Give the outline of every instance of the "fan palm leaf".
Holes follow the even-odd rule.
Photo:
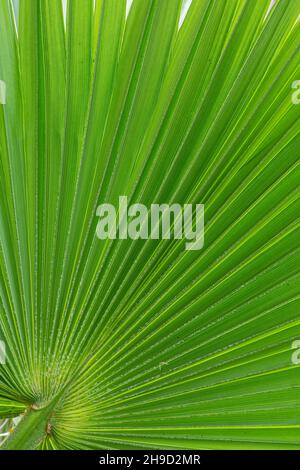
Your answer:
[[[300,372],[292,360],[292,342],[300,338],[299,149],[300,107],[292,103],[292,83],[300,77],[299,47],[300,41],[300,0],[194,0],[134,0],[130,6],[123,0],[31,0],[0,0],[0,78],[4,86],[0,112],[0,338],[6,344],[6,363],[0,366],[0,417],[23,416],[3,446],[8,449],[261,449],[300,448]],[[127,195],[129,202],[205,204],[205,244],[201,251],[185,251],[183,240],[99,240],[96,236],[97,206],[104,201],[117,206],[120,195]]]

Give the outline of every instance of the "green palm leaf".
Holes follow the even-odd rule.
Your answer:
[[[208,0],[193,0],[184,19],[183,13],[191,3],[178,0],[133,0],[131,7],[122,0],[68,0],[65,22],[62,0],[0,0],[0,78],[7,90],[0,106],[0,339],[6,344],[7,361],[0,366],[0,417],[23,416],[3,446],[8,449],[163,449],[300,448],[300,370],[292,361],[292,342],[300,337],[299,150],[299,106],[292,103],[292,83],[299,78],[300,0]],[[205,245],[201,251],[185,251],[184,240],[99,240],[96,236],[96,209],[100,202],[118,203],[120,194],[149,206],[153,203],[205,203]]]

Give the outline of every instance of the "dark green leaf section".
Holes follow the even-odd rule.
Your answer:
[[[41,410],[37,410],[33,409],[27,410],[21,420],[21,421],[11,435],[10,439],[7,439],[2,447],[3,450],[20,450],[18,449],[34,450],[46,439],[47,434],[51,432],[51,428],[50,419],[54,404],[53,403]]]

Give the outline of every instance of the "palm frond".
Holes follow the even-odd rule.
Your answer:
[[[6,342],[7,360],[0,368],[0,417],[24,415],[3,446],[8,449],[234,449],[300,448],[299,368],[292,363],[292,342],[300,337],[299,150],[300,107],[292,103],[292,83],[300,77],[299,49],[300,45],[300,0],[202,0],[133,0],[130,10],[126,0],[72,0],[63,5],[62,0],[0,0],[0,79],[6,86],[6,99],[0,107],[0,339]],[[184,251],[184,240],[99,240],[96,236],[96,208],[102,201],[117,205],[120,194],[128,196],[128,202],[205,204],[205,245],[201,251]]]

